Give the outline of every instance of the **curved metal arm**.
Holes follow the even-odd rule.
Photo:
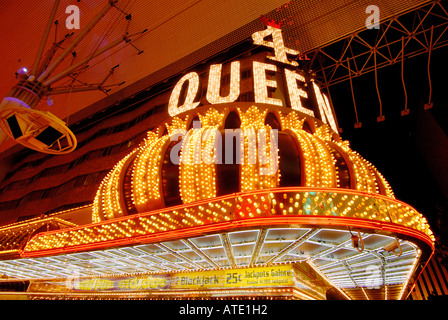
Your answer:
[[[350,230],[351,236],[352,244],[354,248],[355,248],[360,252],[362,252],[364,249],[364,244],[362,238],[362,237],[359,230],[358,231],[358,235],[355,235],[351,233],[351,231]]]
[[[403,252],[401,246],[397,237],[395,236],[397,247],[393,248],[393,250],[392,250],[395,255],[396,256],[398,257],[402,255]],[[395,250],[398,248],[399,250],[399,254],[397,254]]]

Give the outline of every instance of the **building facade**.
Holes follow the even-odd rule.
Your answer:
[[[72,126],[79,142],[76,150],[60,158],[23,150],[3,160],[11,165],[1,184],[0,208],[3,218],[0,271],[7,278],[1,283],[5,288],[33,298],[136,298],[155,299],[194,298],[363,299],[406,299],[422,265],[426,265],[434,251],[434,238],[425,217],[410,206],[396,199],[391,187],[378,170],[341,139],[330,101],[317,85],[312,74],[301,72],[297,62],[298,52],[283,46],[281,29],[268,24],[265,29],[254,32],[251,38],[225,52],[210,58],[165,82],[158,83],[143,93],[84,118]]]

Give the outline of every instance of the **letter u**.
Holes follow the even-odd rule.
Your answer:
[[[231,63],[230,82],[230,87],[229,94],[223,98],[220,94],[221,88],[221,82],[222,64],[218,64],[212,65],[210,67],[207,92],[206,98],[210,104],[228,103],[233,102],[237,100],[240,94],[240,61],[235,61]]]

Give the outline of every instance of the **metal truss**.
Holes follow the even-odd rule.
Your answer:
[[[441,0],[436,0],[428,3],[409,12],[381,21],[379,29],[370,30],[366,28],[353,33],[339,40],[304,53],[305,59],[301,60],[301,68],[316,74],[316,81],[328,91],[329,86],[348,81],[352,84],[352,79],[371,72],[375,72],[375,83],[380,105],[380,113],[376,121],[383,121],[384,119],[377,79],[377,70],[401,62],[401,75],[406,98],[404,110],[400,114],[405,115],[410,114],[407,105],[407,94],[403,74],[404,60],[423,54],[428,56],[427,70],[429,85],[429,97],[425,109],[432,108],[431,100],[432,90],[430,68],[431,52],[448,45],[448,13]],[[356,103],[353,97],[356,119],[355,128],[361,126],[356,109]],[[351,86],[353,96],[353,86]]]

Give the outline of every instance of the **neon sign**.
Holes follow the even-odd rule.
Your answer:
[[[338,131],[334,115],[328,99],[325,94],[321,92],[319,88],[312,79],[308,79],[297,70],[289,68],[298,66],[298,62],[290,58],[300,55],[298,51],[285,47],[281,30],[272,26],[267,26],[266,30],[255,32],[252,36],[253,44],[267,47],[273,50],[274,55],[266,55],[266,58],[276,64],[253,61],[252,66],[254,102],[259,103],[288,107],[313,117],[318,117],[336,132]],[[225,97],[220,95],[221,84],[222,64],[214,64],[210,66],[206,96],[207,101],[211,104],[233,103],[237,101],[240,95],[241,83],[240,61],[232,61],[230,67],[230,91]],[[195,100],[200,88],[200,76],[195,72],[190,72],[182,77],[175,86],[171,94],[168,105],[168,114],[173,117],[179,114],[194,109],[201,104]],[[276,78],[268,77],[267,73],[278,73],[282,74],[286,87],[285,95],[287,99],[281,99],[269,96],[269,90],[284,89],[279,87],[279,82]],[[316,111],[306,107],[311,104],[309,100],[310,91],[315,98]],[[180,101],[181,90],[186,83],[186,94],[184,100]],[[265,39],[272,36],[272,40]],[[307,93],[307,86],[310,90]]]

